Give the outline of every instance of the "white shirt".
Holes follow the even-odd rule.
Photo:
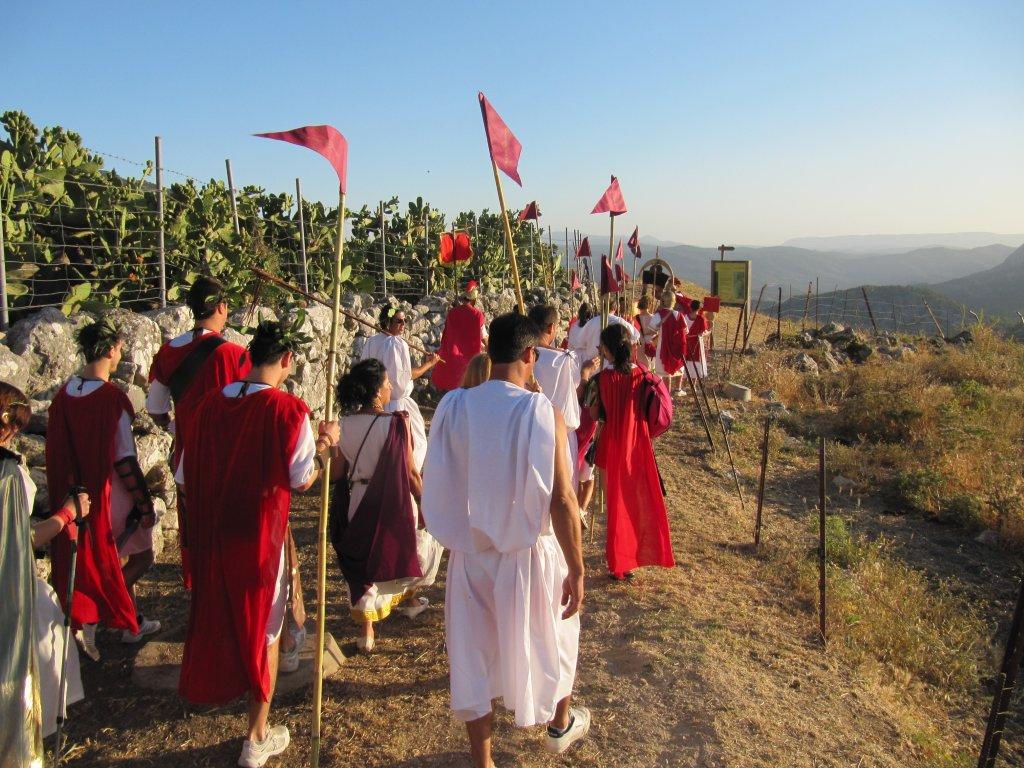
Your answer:
[[[150,383],[150,387],[146,401],[146,411],[152,414],[166,414],[170,412],[172,405],[172,399],[169,387],[155,379]],[[195,337],[195,330],[190,330],[167,343],[173,348],[180,348],[192,342]],[[204,336],[215,332],[204,328],[200,330],[199,336]]]
[[[312,476],[315,469],[316,439],[310,422],[307,417],[300,429],[299,439],[289,461],[289,477],[292,488],[298,488],[304,486]],[[243,382],[234,382],[225,387],[220,391],[227,397],[238,397],[242,389]],[[175,473],[175,481],[180,485],[184,485],[184,469],[185,456],[184,451]],[[271,387],[270,385],[259,383],[249,383],[245,397]]]
[[[115,440],[115,453],[114,458],[115,462],[127,457],[136,455],[136,448],[131,426],[132,419],[127,411],[122,411],[118,422]],[[98,390],[105,382],[94,380],[85,380],[76,375],[69,380],[65,387],[65,394],[77,398],[86,396]]]
[[[582,351],[581,359],[590,359],[599,355],[600,335],[602,330],[600,315],[596,315],[586,323],[579,338],[579,347]],[[607,319],[609,324],[617,323],[625,327],[629,331],[630,343],[635,346],[641,340],[640,334],[632,324],[614,314],[609,314]]]
[[[538,358],[534,368],[534,375],[541,388],[542,392],[562,413],[567,427],[570,432],[574,430],[580,425],[581,413],[577,389],[581,381],[581,367],[576,353],[572,351],[564,351],[538,347],[537,352]]]
[[[392,387],[392,402],[409,397],[413,391],[412,364],[408,344],[402,337],[379,333],[367,339],[364,345],[359,360],[374,358],[380,361],[386,368]]]

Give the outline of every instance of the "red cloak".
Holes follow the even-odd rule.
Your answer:
[[[605,419],[599,440],[595,464],[604,470],[608,521],[607,527],[606,557],[610,573],[620,575],[642,566],[674,567],[666,508],[648,427],[640,412],[640,399],[643,370],[634,366],[628,374],[606,369],[599,376],[601,404]]]
[[[84,531],[79,533],[76,577],[71,609],[72,626],[77,629],[83,625],[102,621],[109,627],[138,631],[135,606],[125,584],[111,524],[110,509],[110,493],[118,424],[123,411],[134,417],[134,412],[126,394],[114,385],[106,382],[96,390],[82,397],[70,397],[63,384],[50,406],[46,445],[46,470],[51,513],[58,510],[76,482],[76,458],[83,483],[90,498],[90,511]],[[70,559],[70,541],[65,528],[51,544],[52,582],[65,611]]]
[[[700,335],[707,332],[709,328],[705,315],[701,311],[692,323],[686,337],[686,359],[693,362],[700,362]]]
[[[470,360],[482,351],[483,329],[485,319],[482,311],[470,303],[465,303],[451,309],[447,316],[438,353],[442,360],[433,368],[432,377],[433,386],[440,391],[446,391],[458,388]]]
[[[243,397],[228,398],[218,391],[209,393],[194,411],[196,428],[187,433],[185,447],[185,488],[190,500],[188,508],[188,543],[192,557],[192,597],[179,686],[180,696],[193,703],[221,705],[247,692],[267,702],[270,684],[266,648],[266,628],[277,578],[291,497],[289,466],[303,424],[310,412],[303,400],[280,390],[265,389]]]
[[[209,391],[218,391],[228,384],[244,378],[251,366],[246,349],[230,342],[225,342],[216,348],[202,364],[180,399],[174,404],[175,422],[175,439],[173,449],[172,470],[176,469],[186,437],[192,426],[197,405]],[[184,346],[174,348],[168,343],[163,344],[154,359],[149,374],[149,381],[158,381],[166,387],[180,365],[202,341],[221,334],[201,334]],[[180,495],[177,500],[177,512],[179,524],[179,543],[182,565],[182,574],[185,588],[189,589],[191,585],[188,552],[185,542],[186,499]]]
[[[664,317],[660,326],[661,340],[659,353],[663,368],[667,374],[673,374],[682,368],[687,356],[687,332],[685,323],[681,314],[677,312],[668,312]]]

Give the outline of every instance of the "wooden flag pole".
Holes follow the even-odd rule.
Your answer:
[[[492,157],[492,167],[499,203],[501,209],[506,240],[512,270],[515,293],[520,314],[526,314],[516,256],[511,227],[497,165]]]
[[[329,453],[323,463],[321,478],[320,510],[318,534],[316,651],[314,673],[314,695],[312,737],[312,767],[318,768],[320,755],[323,688],[323,658],[325,642],[327,547],[327,532],[330,497],[330,484],[331,458]],[[337,348],[341,298],[341,277],[344,246],[345,196],[343,190],[340,194],[337,239],[335,253],[332,319],[326,371],[325,421],[332,421],[334,416],[334,401],[335,377],[339,353]]]
[[[602,296],[602,330],[607,326],[608,320],[608,316],[610,312],[611,294],[606,294]],[[614,256],[614,222],[615,218],[614,214],[609,212],[610,224],[610,238],[608,255],[610,266]],[[602,265],[602,273],[603,271],[603,263]]]

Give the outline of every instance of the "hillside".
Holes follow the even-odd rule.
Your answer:
[[[969,306],[984,309],[987,314],[998,315],[1015,321],[1017,312],[1024,311],[1024,245],[1006,257],[1002,263],[989,269],[931,286],[937,291]]]
[[[1007,245],[1012,249],[1024,244],[1024,234],[999,234],[987,232],[962,232],[958,233],[938,233],[887,235],[868,235],[805,237],[790,238],[783,245],[808,249],[829,251],[836,250],[849,253],[874,254],[908,252],[912,250],[940,247],[956,249],[971,249],[995,243]]]

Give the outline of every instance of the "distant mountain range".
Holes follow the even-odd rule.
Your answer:
[[[992,244],[1001,244],[1016,248],[1024,244],[1024,234],[999,234],[984,232],[963,232],[961,233],[939,233],[892,235],[868,235],[813,237],[798,237],[785,241],[782,245],[813,250],[843,252],[853,254],[893,254],[922,249],[940,248],[961,249],[973,249]]]
[[[984,309],[986,313],[1005,317],[1012,322],[1020,321],[1016,316],[1016,312],[1024,312],[1024,245],[1011,254],[1000,264],[989,269],[930,286],[936,291],[970,307]]]

